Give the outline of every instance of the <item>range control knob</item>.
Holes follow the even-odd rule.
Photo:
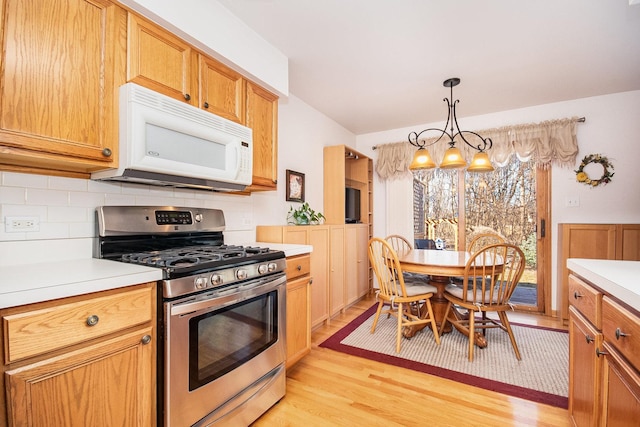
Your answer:
[[[210,278],[211,283],[215,286],[220,285],[223,283],[223,279],[221,275],[219,274],[212,274]]]
[[[268,271],[271,272],[275,271],[278,268],[276,263],[272,262],[268,264]]]
[[[262,264],[258,266],[258,270],[259,274],[263,274],[267,273],[268,269],[268,268],[267,264]]]
[[[207,279],[204,277],[196,277],[194,281],[195,288],[197,289],[201,289],[206,288],[207,284]]]
[[[247,271],[243,269],[238,269],[236,272],[236,278],[239,280],[243,280],[247,278]]]
[[[200,213],[196,213],[194,217],[195,221],[197,222],[201,222],[203,218],[202,214]]]

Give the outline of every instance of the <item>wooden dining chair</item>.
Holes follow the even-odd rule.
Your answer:
[[[506,242],[504,238],[498,234],[494,233],[483,232],[485,233],[480,233],[473,236],[467,248],[467,251],[473,254],[483,247],[490,245],[502,243]]]
[[[412,245],[408,239],[401,235],[394,234],[392,235],[386,236],[384,240],[389,243],[396,253],[400,253],[408,251],[413,249]],[[421,274],[407,272],[403,272],[404,279],[406,286],[422,285],[427,284],[429,280],[429,276]]]
[[[501,243],[484,247],[471,256],[466,265],[463,282],[470,285],[463,287],[452,285],[447,285],[444,295],[448,302],[443,321],[440,328],[440,334],[448,322],[453,324],[457,329],[462,331],[469,336],[469,346],[468,355],[469,361],[473,361],[476,329],[484,330],[492,328],[499,328],[508,333],[512,345],[517,359],[521,361],[521,356],[506,313],[511,308],[509,300],[523,273],[525,266],[524,254],[520,248],[511,244]],[[449,316],[454,304],[457,310],[466,311],[460,316]],[[487,317],[488,312],[496,312],[500,321]],[[481,314],[477,319],[476,314]]]
[[[372,238],[369,242],[369,259],[378,283],[379,289],[376,293],[378,305],[370,333],[374,333],[381,314],[389,314],[397,317],[396,346],[396,353],[401,351],[402,328],[417,325],[431,325],[436,343],[441,344],[430,300],[436,290],[434,286],[426,284],[410,286],[406,286],[397,254],[390,243],[380,238]],[[424,318],[420,317],[420,310],[413,307],[421,302],[426,305],[427,313]],[[386,305],[388,309],[383,310]]]

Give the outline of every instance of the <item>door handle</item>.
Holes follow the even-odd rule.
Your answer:
[[[540,237],[543,238],[546,236],[546,221],[545,219],[541,219],[540,222]]]

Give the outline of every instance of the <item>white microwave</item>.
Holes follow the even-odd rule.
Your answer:
[[[134,182],[155,185],[225,191],[243,190],[252,182],[253,152],[252,129],[132,83],[128,83],[120,87],[119,100],[119,168],[92,173],[92,179]]]

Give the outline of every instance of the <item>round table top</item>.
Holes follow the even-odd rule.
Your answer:
[[[397,256],[403,270],[410,272],[421,273],[431,275],[454,276],[459,276],[463,275],[466,264],[470,257],[470,253],[463,251],[433,250],[417,249],[404,252],[398,252]]]

